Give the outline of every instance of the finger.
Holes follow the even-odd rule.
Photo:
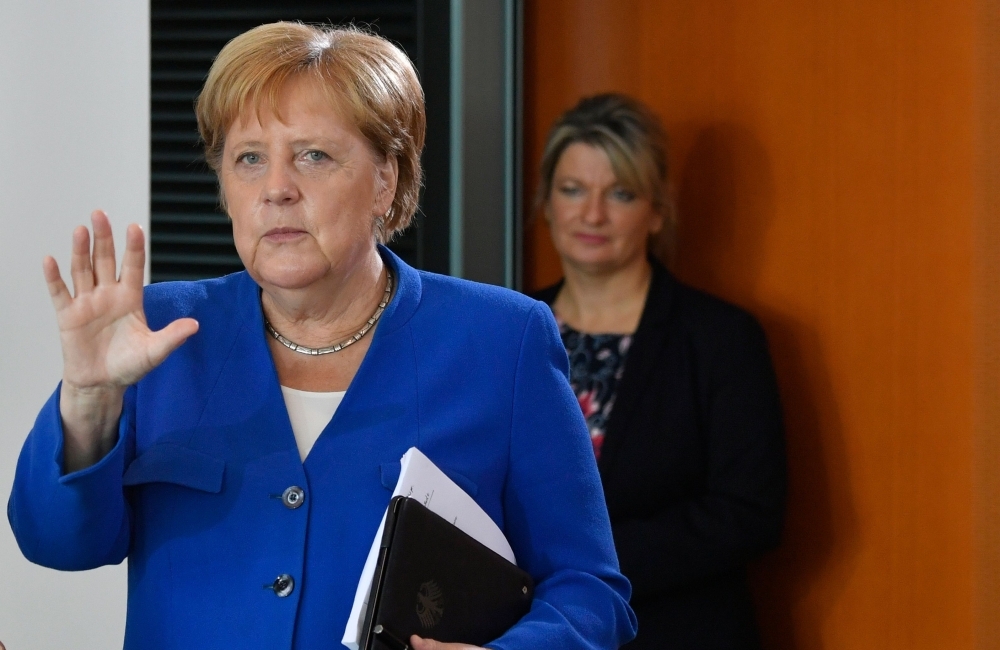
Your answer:
[[[102,211],[96,209],[91,216],[94,237],[93,252],[93,263],[95,279],[98,285],[116,282],[116,264],[113,234],[107,215]]]
[[[133,223],[128,226],[126,233],[126,248],[123,256],[120,281],[127,286],[134,288],[142,288],[145,270],[145,246],[144,235],[141,227]]]
[[[477,646],[471,645],[467,645],[463,643],[442,643],[433,639],[423,639],[415,634],[410,637],[410,647],[414,650],[486,650]]]
[[[459,643],[445,643],[430,639],[424,639],[415,634],[410,636],[410,646],[415,650],[486,650],[480,647]]]
[[[199,324],[194,318],[183,318],[174,321],[159,331],[152,333],[149,357],[152,367],[156,367],[165,360],[167,356],[171,353],[199,329]]]
[[[78,296],[82,293],[92,290],[94,285],[94,276],[90,253],[90,234],[86,227],[80,226],[73,231],[73,239],[70,271],[74,289],[74,295]]]
[[[410,637],[410,646],[415,650],[462,650],[471,649],[474,647],[459,643],[444,643],[428,638],[422,638],[415,634]]]
[[[413,650],[435,650],[436,642],[430,639],[424,639],[415,634],[410,637],[410,645]]]
[[[68,306],[72,302],[72,298],[68,289],[60,274],[56,260],[52,256],[47,256],[43,261],[43,272],[54,308],[58,311]]]

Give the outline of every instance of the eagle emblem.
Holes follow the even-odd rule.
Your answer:
[[[443,614],[443,594],[439,585],[434,580],[429,580],[420,585],[417,596],[416,610],[421,626],[425,629],[430,629],[440,622]]]

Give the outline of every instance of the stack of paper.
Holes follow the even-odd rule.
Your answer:
[[[392,496],[408,496],[416,499],[433,512],[453,523],[458,528],[506,559],[516,564],[513,552],[501,530],[470,496],[451,480],[419,450],[413,446],[402,456],[400,475]],[[352,609],[346,625],[342,643],[352,650],[359,650],[363,621],[371,588],[386,519],[385,514],[374,538],[359,581]]]

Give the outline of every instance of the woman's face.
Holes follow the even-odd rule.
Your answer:
[[[373,254],[375,243],[373,232],[374,219],[389,209],[396,187],[396,161],[380,161],[352,122],[341,115],[311,79],[300,77],[291,79],[282,90],[278,107],[281,119],[266,109],[258,116],[252,112],[229,127],[226,137],[219,177],[233,227],[236,248],[249,273],[258,283],[288,289],[302,288],[324,280],[341,281]]]
[[[655,212],[650,199],[637,196],[622,186],[616,177],[607,154],[600,148],[584,143],[573,143],[564,150],[554,170],[552,188],[546,206],[546,215],[550,225],[554,244],[564,263],[591,273],[610,273],[645,259],[647,238],[662,227],[662,216]]]

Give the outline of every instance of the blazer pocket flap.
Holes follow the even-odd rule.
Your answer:
[[[397,461],[382,463],[380,466],[380,472],[382,485],[387,489],[394,490],[398,482],[401,470],[401,463]],[[471,497],[475,497],[478,492],[478,488],[477,484],[465,476],[446,468],[441,468],[442,472]]]
[[[132,486],[150,483],[170,483],[209,493],[217,493],[221,491],[225,465],[223,460],[183,446],[171,443],[159,443],[148,448],[129,465],[123,476],[123,485]]]

